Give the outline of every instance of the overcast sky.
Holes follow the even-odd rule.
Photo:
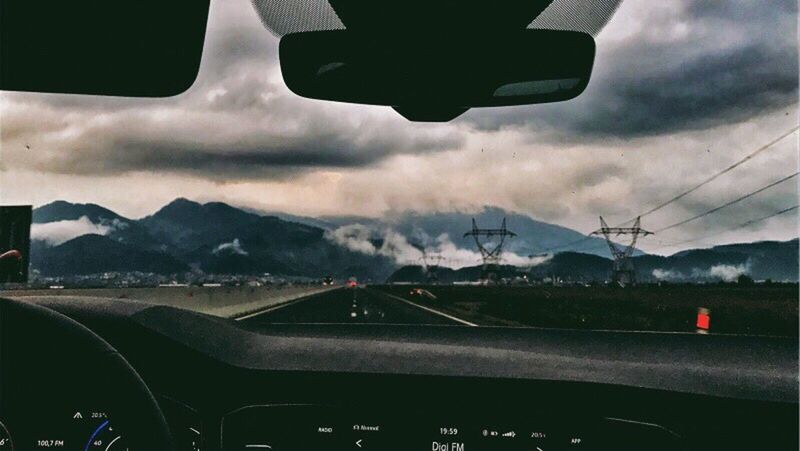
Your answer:
[[[0,93],[0,203],[41,205],[57,199],[101,204],[131,218],[146,215],[178,196],[200,201],[219,200],[242,206],[305,215],[382,215],[390,211],[471,211],[490,204],[586,232],[596,229],[600,213],[611,222],[624,221],[693,185],[796,126],[798,119],[797,1],[793,0],[668,0],[626,0],[597,39],[598,49],[593,79],[581,97],[565,103],[506,108],[474,109],[448,124],[411,124],[388,108],[330,103],[296,97],[284,86],[277,63],[277,38],[263,27],[249,0],[213,0],[204,55],[198,80],[186,93],[167,99],[138,99],[17,93]],[[644,250],[658,250],[662,244],[718,233],[713,239],[687,246],[760,239],[787,239],[797,236],[797,217],[793,212],[731,233],[723,231],[798,203],[796,178],[711,216],[645,240]],[[732,172],[642,221],[646,228],[657,229],[711,208],[797,171],[798,151],[796,133]]]

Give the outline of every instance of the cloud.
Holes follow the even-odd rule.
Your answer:
[[[446,233],[432,239],[420,230],[415,231],[415,238],[411,239],[391,228],[380,228],[362,224],[348,224],[326,232],[326,238],[335,243],[352,251],[370,255],[378,255],[390,258],[398,265],[423,265],[423,250],[428,255],[435,255],[441,257],[440,266],[457,269],[463,267],[480,265],[482,261],[481,254],[475,251],[458,247]],[[503,252],[501,263],[523,267],[533,266],[544,263],[550,259],[552,255],[531,257],[521,256],[512,252]]]
[[[626,139],[707,128],[747,120],[760,113],[797,104],[796,1],[777,0],[766,9],[760,1],[717,2],[701,6],[695,1],[674,1],[663,7],[648,1],[626,1],[599,39],[596,72],[587,92],[571,102],[512,108],[476,109],[454,124],[411,124],[387,108],[325,102],[299,98],[284,86],[277,59],[277,39],[263,28],[252,6],[242,1],[213,3],[206,47],[198,81],[184,95],[166,99],[132,99],[92,96],[4,94],[2,138],[4,147],[3,166],[60,174],[103,175],[148,171],[178,173],[222,181],[289,177],[321,168],[368,168],[395,155],[422,155],[464,148],[470,131],[491,135],[504,128],[523,128],[528,142],[585,142],[601,139]]]
[[[408,264],[417,264],[422,256],[422,252],[419,248],[412,245],[405,236],[391,229],[387,228],[380,230],[371,226],[357,223],[342,226],[335,229],[326,231],[325,235],[328,240],[351,251],[369,255],[378,255],[391,258],[395,263],[403,265]]]
[[[297,97],[284,86],[277,58],[277,39],[265,30],[247,0],[213,1],[201,71],[194,86],[182,95],[161,100],[17,93],[0,93],[0,190],[4,203],[42,204],[58,199],[100,203],[133,217],[147,214],[180,195],[261,209],[313,216],[349,214],[376,217],[396,211],[476,211],[488,204],[587,233],[597,228],[600,213],[610,222],[624,221],[667,199],[736,161],[797,124],[797,3],[789,0],[671,1],[626,0],[597,39],[595,75],[585,93],[571,102],[508,108],[475,109],[448,124],[410,124],[388,108],[317,101]],[[787,183],[699,221],[639,241],[644,250],[716,232],[714,242],[794,238],[797,234],[797,215],[786,215],[728,234],[726,229],[797,203],[795,184]],[[799,163],[795,135],[728,175],[642,220],[645,227],[654,230],[707,210],[791,172]],[[420,237],[405,237],[415,246]]]
[[[326,231],[325,237],[331,241],[352,251],[362,253],[368,255],[376,255],[377,251],[377,247],[372,240],[373,234],[373,229],[368,226],[361,224],[352,224],[343,226],[333,230]]]
[[[221,243],[212,250],[212,254],[219,254],[223,253],[240,255],[245,256],[250,254],[244,250],[239,239],[235,238],[232,242]]]
[[[660,281],[683,281],[691,279],[698,280],[706,280],[731,282],[736,281],[739,276],[750,272],[750,261],[740,265],[718,264],[705,269],[701,268],[694,268],[689,276],[677,270],[657,268],[652,271],[653,277]]]
[[[277,58],[277,39],[261,26],[251,4],[231,1],[215,3],[199,80],[183,95],[166,99],[139,99],[18,93],[4,94],[2,135],[4,165],[58,174],[107,175],[146,171],[187,174],[222,181],[253,179],[284,178],[319,168],[366,167],[395,154],[421,154],[457,148],[463,144],[463,133],[451,127],[410,124],[390,110],[376,107],[346,105],[304,99],[290,92],[281,79]]]
[[[685,279],[685,275],[678,271],[658,268],[652,271],[653,277],[661,281],[670,281],[681,280]]]
[[[797,1],[780,0],[768,3],[756,0],[709,2],[688,0],[662,3],[626,1],[598,40],[598,52],[592,81],[584,94],[571,102],[506,109],[475,110],[464,117],[481,130],[494,130],[504,127],[521,126],[536,132],[537,139],[564,141],[624,139],[703,129],[747,120],[764,112],[796,105],[798,92]]]
[[[201,104],[193,104],[202,93],[190,95],[189,99],[166,106],[115,109],[99,114],[94,111],[14,101],[3,104],[3,116],[11,118],[3,124],[4,161],[8,165],[58,174],[107,175],[143,171],[182,173],[213,179],[279,178],[319,168],[362,167],[372,165],[394,154],[420,154],[458,148],[464,140],[459,132],[442,127],[396,127],[394,123],[401,120],[390,117],[340,114],[335,111],[339,106],[316,108],[280,87],[245,76],[219,82],[225,88],[212,88],[207,99],[198,100]],[[36,126],[37,121],[49,129]]]
[[[438,236],[432,250],[442,256],[447,266],[455,269],[465,267],[474,266],[482,264],[482,257],[479,252],[459,247],[451,241],[450,236],[446,233]],[[523,256],[513,252],[505,251],[501,255],[500,264],[505,264],[520,267],[530,267],[539,265],[548,261],[552,258],[552,254],[532,256]],[[487,243],[487,247],[491,247],[491,244]]]
[[[749,261],[747,264],[737,265],[713,265],[707,272],[708,277],[716,279],[720,279],[727,282],[735,281],[740,276],[749,273],[750,269]]]
[[[31,239],[43,241],[51,246],[56,246],[79,236],[90,234],[106,235],[121,224],[127,227],[127,223],[121,223],[117,219],[115,224],[94,224],[87,216],[83,216],[76,220],[65,220],[52,222],[41,224],[32,224],[31,229]]]

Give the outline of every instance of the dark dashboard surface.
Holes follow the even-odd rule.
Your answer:
[[[204,449],[428,449],[435,451],[465,451],[469,449],[738,449],[797,448],[798,397],[798,339],[680,334],[415,326],[274,325],[258,327],[178,309],[122,300],[56,297],[36,299],[39,304],[59,311],[93,329],[121,352],[164,403],[167,417],[183,433],[187,429],[203,433],[186,441]]]

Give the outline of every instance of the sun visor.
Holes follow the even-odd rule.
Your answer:
[[[82,0],[60,1],[25,0],[0,2],[0,86],[1,90],[145,97],[161,97],[179,94],[192,86],[198,72],[204,43],[210,0],[178,0],[98,1]]]

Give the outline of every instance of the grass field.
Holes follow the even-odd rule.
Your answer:
[[[524,287],[498,286],[428,286],[424,287],[436,296],[435,300],[420,296],[413,298],[409,293],[414,286],[387,286],[374,287],[392,294],[416,301],[485,325],[592,329],[638,330],[694,332],[698,307],[704,307],[711,311],[711,333],[782,335],[796,337],[798,332],[798,284],[778,284],[743,286],[732,284],[715,285],[690,285],[644,286],[621,289],[605,287]]]

